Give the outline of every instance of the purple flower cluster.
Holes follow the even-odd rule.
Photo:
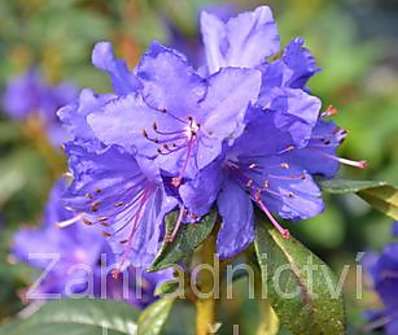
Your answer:
[[[369,319],[371,328],[376,328],[385,327],[387,335],[393,335],[398,334],[398,243],[391,243],[386,246],[380,254],[372,253],[367,254],[363,263],[372,281],[373,287],[379,296],[385,308],[378,310],[368,311],[366,316]],[[393,227],[393,232],[394,236],[398,237],[398,223],[397,221]]]
[[[77,93],[77,89],[69,83],[62,83],[56,86],[52,86],[45,82],[36,68],[31,70],[13,79],[7,86],[3,99],[3,104],[4,110],[11,118],[19,120],[25,120],[31,117],[37,117],[42,122],[52,144],[56,146],[65,141],[65,132],[61,126],[56,114],[58,108],[73,101],[76,97]]]
[[[319,70],[312,55],[304,46],[303,39],[297,38],[289,43],[278,60],[271,61],[280,51],[279,34],[269,7],[260,7],[252,12],[246,12],[225,21],[205,12],[201,15],[201,26],[207,62],[198,70],[194,69],[182,53],[153,42],[134,70],[129,70],[125,63],[115,57],[110,43],[102,42],[95,46],[92,57],[93,65],[109,74],[113,85],[113,93],[97,94],[88,89],[82,91],[79,101],[60,110],[59,115],[74,139],[65,146],[73,179],[66,198],[67,206],[87,223],[101,228],[118,260],[120,270],[129,265],[147,267],[156,255],[162,240],[172,240],[181,223],[194,223],[216,206],[222,221],[217,241],[217,252],[221,258],[229,258],[246,248],[254,240],[254,206],[258,207],[285,237],[289,238],[289,232],[278,223],[274,216],[295,220],[310,218],[322,212],[324,206],[320,191],[313,178],[314,174],[331,179],[337,173],[340,162],[363,168],[366,162],[354,162],[336,157],[336,149],[347,135],[345,131],[325,119],[331,114],[331,109],[320,115],[321,101],[310,93],[306,86],[308,80]],[[165,236],[163,225],[165,215],[174,210],[180,211],[173,236]]]
[[[70,220],[74,219],[73,214],[64,208],[63,203],[61,199],[66,188],[65,180],[60,180],[54,187],[51,193],[45,210],[43,224],[39,229],[26,228],[22,229],[15,235],[12,250],[14,258],[42,271],[40,276],[28,292],[26,299],[51,299],[75,295],[124,300],[139,308],[145,307],[155,300],[154,292],[157,285],[163,281],[172,278],[170,271],[163,271],[156,273],[147,273],[143,269],[129,268],[119,278],[114,278],[112,274],[114,257],[106,241],[97,230],[78,224],[69,226]]]

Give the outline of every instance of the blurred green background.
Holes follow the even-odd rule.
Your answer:
[[[339,154],[355,159],[367,159],[370,167],[364,171],[343,168],[341,175],[357,179],[378,179],[398,184],[398,40],[398,2],[389,0],[300,0],[258,1],[227,1],[237,11],[254,8],[258,3],[273,6],[284,46],[293,37],[302,36],[324,70],[309,83],[315,95],[322,96],[325,108],[331,103],[340,111],[335,120],[350,132]],[[90,62],[91,48],[97,40],[112,40],[119,55],[133,67],[141,53],[152,39],[174,45],[176,32],[180,41],[193,55],[200,40],[198,34],[198,12],[207,5],[227,3],[222,1],[190,0],[0,0],[0,91],[10,78],[36,64],[50,82],[55,83],[61,80],[68,80],[80,87],[90,87],[102,92],[110,87],[105,75],[94,69]],[[23,265],[10,265],[9,248],[13,233],[22,225],[33,225],[40,222],[41,212],[49,189],[56,178],[64,170],[64,159],[61,152],[49,147],[23,124],[9,120],[0,110],[0,320],[18,312],[24,306],[18,297],[31,278],[31,270]],[[355,264],[358,251],[378,250],[391,239],[390,230],[391,220],[373,211],[363,202],[354,196],[329,197],[326,211],[322,216],[294,227],[294,232],[309,247],[329,263],[339,275],[345,264]],[[377,306],[378,302],[371,292],[364,294],[363,299],[355,299],[355,274],[349,273],[345,286],[350,333],[361,334],[364,323],[361,314],[364,309]],[[227,305],[236,319],[241,318],[242,334],[251,334],[251,324],[257,313],[252,313],[254,306],[250,301],[236,301]],[[176,329],[169,334],[179,334]]]

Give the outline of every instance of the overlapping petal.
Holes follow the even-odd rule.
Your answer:
[[[260,65],[266,58],[275,54],[279,51],[280,43],[276,25],[269,7],[263,5],[252,12],[245,12],[231,19],[225,23],[213,15],[204,12],[201,17],[201,28],[206,52],[207,62],[209,73],[214,73],[220,70],[221,68],[230,66],[235,67],[247,67],[251,68]]]
[[[167,197],[161,184],[156,180],[150,180],[141,171],[139,166],[133,156],[115,147],[110,147],[100,154],[89,152],[79,146],[71,144],[66,146],[74,178],[73,182],[69,190],[67,205],[82,216],[84,222],[90,225],[96,225],[102,229],[119,261],[119,265],[122,269],[131,264],[138,267],[148,266],[157,252],[163,218],[176,204],[173,199]]]
[[[122,60],[116,58],[113,52],[112,44],[108,42],[98,42],[95,46],[93,50],[92,57],[92,61],[95,66],[99,69],[107,72],[112,80],[112,85],[115,93],[122,95],[128,94],[137,91],[141,86],[140,82],[132,71],[128,67],[126,63]]]
[[[230,258],[246,248],[254,239],[254,214],[253,205],[250,199],[242,188],[232,179],[227,179],[224,183],[220,195],[218,196],[217,203],[218,211],[222,218],[222,224],[217,239],[217,253],[222,258]]]

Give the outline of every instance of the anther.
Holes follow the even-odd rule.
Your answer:
[[[295,146],[291,145],[288,146],[284,149],[279,152],[278,153],[278,154],[282,154],[295,150]]]
[[[281,168],[285,169],[289,169],[290,167],[288,163],[282,163],[280,164]]]
[[[101,202],[100,201],[96,201],[91,204],[91,208],[90,208],[92,212],[96,212],[98,211],[101,204]]]
[[[180,186],[182,182],[182,178],[180,177],[173,177],[171,181],[171,185],[177,188],[178,187]]]
[[[334,106],[330,105],[325,109],[327,110],[320,115],[324,118],[336,115],[338,112],[338,111]]]
[[[85,196],[87,198],[90,200],[94,199],[94,196],[90,193],[86,193]]]
[[[113,279],[117,280],[119,278],[121,271],[118,269],[113,269],[111,273]]]
[[[82,221],[83,223],[90,226],[91,225],[93,225],[93,222],[84,217],[83,216]]]
[[[108,238],[112,236],[113,235],[107,232],[103,231],[102,233],[101,231],[102,236]]]

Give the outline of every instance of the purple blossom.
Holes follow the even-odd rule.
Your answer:
[[[313,56],[303,45],[304,41],[298,38],[289,43],[285,49],[282,58],[271,63],[267,59],[280,51],[280,40],[276,25],[270,7],[262,6],[251,12],[243,13],[225,22],[221,21],[216,16],[203,12],[202,17],[202,32],[207,58],[207,66],[209,73],[214,73],[225,67],[232,66],[258,68],[262,73],[262,85],[257,103],[266,110],[273,109],[279,109],[279,115],[274,118],[275,125],[279,128],[290,132],[296,144],[302,147],[306,144],[316,123],[321,106],[321,102],[318,98],[311,96],[303,89],[309,78],[319,71]]]
[[[76,96],[77,92],[76,88],[72,85],[65,82],[61,83],[56,86],[51,86],[45,82],[37,70],[33,69],[24,74],[13,79],[8,85],[5,92],[3,102],[5,112],[12,118],[19,120],[24,120],[33,117],[38,117],[43,124],[46,131],[53,145],[57,146],[65,140],[65,134],[57,118],[56,113],[58,108],[74,100]]]
[[[376,328],[385,327],[387,335],[394,335],[398,333],[398,243],[391,243],[386,246],[380,254],[372,253],[368,253],[364,259],[363,263],[372,281],[373,288],[379,296],[385,308],[369,311],[365,314],[370,322],[369,328]],[[395,234],[396,223],[393,232]]]
[[[22,229],[15,235],[12,251],[15,258],[43,271],[51,267],[50,272],[41,280],[34,297],[41,298],[36,294],[58,294],[65,296],[72,294],[87,294],[97,297],[124,300],[139,308],[144,307],[155,300],[154,292],[157,284],[172,277],[170,271],[164,271],[157,273],[147,273],[142,269],[130,267],[118,278],[113,278],[114,257],[106,241],[97,230],[88,227],[81,222],[88,223],[82,218],[78,218],[69,211],[64,208],[62,198],[66,188],[64,180],[60,180],[51,192],[45,212],[42,226],[37,229],[28,228]],[[127,281],[129,290],[125,290]]]
[[[207,212],[216,200],[219,212],[223,219],[217,242],[219,256],[225,259],[236,254],[248,246],[254,239],[254,224],[255,226],[253,203],[259,207],[282,234],[288,238],[289,234],[287,230],[281,227],[271,213],[274,213],[285,219],[296,220],[310,218],[322,212],[324,206],[319,189],[300,156],[301,149],[294,147],[292,137],[274,126],[273,118],[276,113],[265,113],[260,109],[251,110],[251,120],[247,123],[245,131],[232,147],[228,148],[224,151],[224,157],[210,166],[200,175],[200,179],[184,184],[179,190],[184,203],[191,212],[200,215]],[[322,165],[328,171],[335,167],[335,161],[331,160],[332,168],[326,162]]]
[[[246,12],[239,15],[224,22],[214,15],[203,12],[201,18],[201,28],[206,54],[208,70],[210,74],[216,72],[225,67],[255,67],[263,62],[265,58],[274,55],[279,51],[280,45],[280,40],[275,22],[270,8],[266,6],[262,6],[251,12]]]
[[[175,207],[176,201],[165,193],[164,187],[159,176],[148,176],[143,173],[134,156],[115,146],[107,147],[102,153],[94,153],[86,151],[82,146],[71,144],[66,145],[66,152],[69,158],[69,164],[74,178],[65,198],[68,207],[73,209],[77,213],[76,217],[80,218],[89,225],[95,225],[101,228],[103,236],[107,237],[113,251],[117,257],[118,269],[122,270],[129,265],[140,267],[148,266],[157,252],[162,231],[161,226],[164,216]]]
[[[220,155],[224,141],[231,143],[242,133],[247,106],[257,97],[260,86],[260,72],[255,70],[228,68],[204,80],[198,75],[183,56],[154,42],[137,68],[137,74],[143,85],[141,94],[131,94],[105,106],[102,113],[94,113],[88,116],[88,121],[98,138],[107,145],[118,144],[130,152],[135,152],[149,160],[163,170],[175,176],[175,181],[178,187],[183,178],[192,178],[202,169]]]
[[[87,89],[82,91],[79,101],[62,109],[59,114],[74,139],[65,146],[73,181],[67,193],[66,202],[80,219],[101,229],[111,245],[121,269],[129,265],[146,267],[156,255],[160,241],[174,238],[182,221],[188,223],[198,220],[216,205],[223,221],[217,242],[218,252],[222,258],[231,257],[249,245],[254,239],[254,204],[258,207],[287,239],[290,233],[277,222],[276,216],[291,220],[308,219],[322,212],[324,206],[320,191],[313,176],[331,178],[335,176],[341,163],[361,167],[365,167],[365,162],[354,162],[337,156],[336,151],[347,133],[325,118],[332,115],[333,108],[320,115],[321,103],[319,99],[309,94],[305,84],[319,70],[310,52],[304,47],[302,39],[295,39],[286,48],[281,58],[272,62],[266,58],[279,52],[279,37],[269,7],[261,7],[253,12],[244,13],[225,22],[209,14],[202,14],[202,29],[207,56],[207,70],[198,74],[181,53],[154,42],[134,70],[128,69],[124,62],[115,58],[109,43],[101,42],[94,48],[92,60],[95,65],[109,74],[113,84],[113,93],[98,95]],[[180,208],[174,236],[165,236],[163,229],[164,218],[167,213]]]

